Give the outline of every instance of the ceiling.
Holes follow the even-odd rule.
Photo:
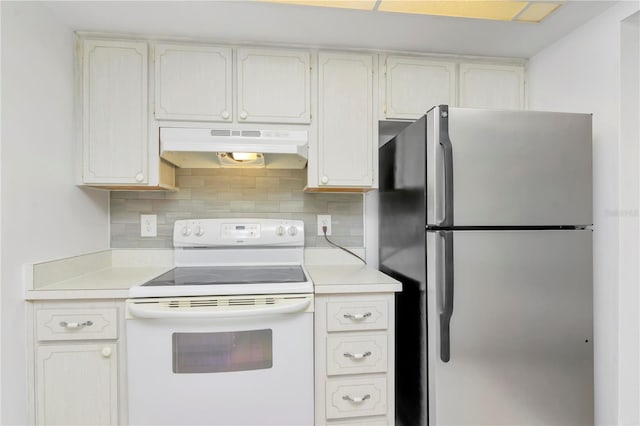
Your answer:
[[[504,57],[529,58],[615,3],[610,1],[569,1],[541,23],[506,22],[447,17],[280,4],[241,0],[227,1],[74,1],[46,2],[46,6],[63,22],[75,30],[113,32],[154,36],[198,38],[224,43],[247,42],[257,44],[293,44],[340,48],[355,47],[368,49]]]

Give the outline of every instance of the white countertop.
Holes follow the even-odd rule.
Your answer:
[[[25,300],[78,299],[99,299],[108,298],[112,299],[127,298],[130,287],[144,283],[172,269],[173,265],[173,250],[118,250],[114,249],[47,262],[25,265]]]
[[[128,298],[129,288],[136,285],[142,284],[172,269],[173,266],[166,267],[154,266],[144,266],[142,267],[111,267],[89,273],[67,280],[55,282],[37,289],[27,291],[27,300],[60,298],[64,299],[87,298]]]
[[[124,299],[128,297],[130,287],[144,283],[174,268],[173,257],[173,250],[123,250],[113,249],[90,254],[35,264],[25,265],[25,300],[83,299]],[[401,291],[401,283],[391,278],[372,267],[360,264],[316,264],[304,265],[313,281],[316,294],[378,292],[392,292]],[[337,260],[330,255],[327,259]],[[313,263],[319,257],[316,253]]]
[[[402,290],[402,284],[398,281],[372,267],[363,264],[357,265],[350,264],[348,265],[306,265],[306,268],[309,273],[314,284],[315,294],[340,293],[387,292],[397,292]]]

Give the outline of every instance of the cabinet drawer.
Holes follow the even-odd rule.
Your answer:
[[[118,337],[117,322],[117,308],[75,309],[66,308],[62,309],[38,309],[36,318],[37,324],[36,328],[37,338],[40,341],[65,340],[115,339]]]
[[[376,330],[385,330],[388,326],[388,312],[386,300],[373,300],[369,301],[337,302],[329,302],[327,305],[327,331]]]
[[[363,379],[328,379],[326,385],[326,415],[327,419],[381,415],[385,415],[387,411],[387,386],[386,377],[375,377]]]
[[[383,372],[387,371],[387,334],[338,334],[328,336],[327,341],[327,375],[357,374]]]

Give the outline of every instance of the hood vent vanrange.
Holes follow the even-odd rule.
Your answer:
[[[185,168],[218,168],[222,167],[239,168],[301,169],[306,166],[308,153],[308,136],[307,131],[290,130],[239,130],[226,128],[160,128],[160,156],[178,167]]]

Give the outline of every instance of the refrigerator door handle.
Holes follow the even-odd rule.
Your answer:
[[[439,117],[439,143],[443,150],[444,170],[444,218],[439,222],[438,226],[447,227],[453,226],[453,164],[452,145],[449,137],[448,124],[449,116],[448,109],[448,105],[439,105],[440,112]]]
[[[453,269],[454,269],[453,258],[453,231],[438,231],[439,236],[444,240],[444,260],[438,263],[438,267],[441,268],[441,272],[438,276],[440,280],[442,300],[442,307],[440,313],[440,357],[443,362],[449,362],[450,358],[450,323],[453,312],[454,282]]]

